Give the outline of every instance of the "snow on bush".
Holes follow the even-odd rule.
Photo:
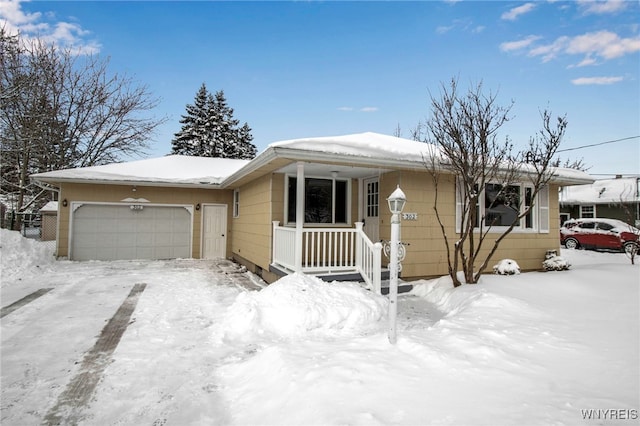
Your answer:
[[[571,266],[566,259],[560,256],[554,255],[546,259],[543,263],[543,267],[545,271],[557,271],[568,270]]]
[[[516,261],[511,259],[504,259],[500,261],[499,260],[498,264],[494,265],[493,269],[494,273],[502,275],[509,275],[520,274],[520,268]]]
[[[0,253],[2,273],[2,280],[3,284],[21,277],[32,273],[36,269],[48,266],[55,262],[54,254],[54,249],[50,244],[46,244],[39,241],[25,238],[17,231],[12,231],[5,229],[0,229]]]
[[[320,335],[327,334],[333,337],[337,334],[350,336],[363,335],[380,328],[380,322],[386,319],[388,303],[386,298],[366,290],[357,284],[340,282],[327,283],[316,277],[300,274],[292,274],[282,278],[258,292],[249,292],[241,293],[227,312],[223,322],[224,338],[246,340],[258,335],[271,335],[277,338],[294,338],[311,334]]]

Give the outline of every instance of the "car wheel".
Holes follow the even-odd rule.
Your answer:
[[[567,238],[564,243],[566,248],[569,249],[575,249],[579,248],[579,244],[577,240],[573,238]]]
[[[628,242],[624,244],[623,248],[626,255],[631,258],[632,257],[638,254],[640,248],[637,243],[633,242]]]

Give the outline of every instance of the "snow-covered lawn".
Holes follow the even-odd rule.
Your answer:
[[[79,423],[88,425],[337,424],[364,425],[415,424],[501,425],[637,424],[640,401],[640,267],[630,265],[624,254],[562,251],[572,265],[570,271],[483,276],[481,284],[453,289],[446,278],[418,282],[412,294],[399,296],[398,344],[390,345],[387,339],[386,298],[372,294],[354,283],[326,284],[304,276],[291,276],[258,292],[243,288],[211,262],[191,260],[135,262],[55,262],[39,244],[3,229],[1,236],[2,274],[2,308],[43,287],[53,290],[2,318],[2,390],[1,423],[9,425],[40,424],[72,378],[78,374],[83,357],[136,283],[146,283],[130,322]],[[584,420],[590,415],[600,420]]]

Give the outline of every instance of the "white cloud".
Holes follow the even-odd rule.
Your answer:
[[[18,0],[0,0],[0,17],[4,24],[5,20],[6,22],[15,26],[31,24],[41,18],[41,13],[26,13],[21,10],[21,2]]]
[[[49,12],[44,14],[39,12],[33,13],[24,12],[21,5],[27,1],[19,0],[0,0],[0,25],[3,25],[11,34],[15,34],[19,32],[24,40],[29,40],[38,37],[45,41],[70,50],[76,54],[90,54],[99,52],[101,46],[96,41],[87,41],[86,38],[90,33],[77,24],[61,21],[55,21],[55,15]],[[51,20],[55,22],[45,22],[44,19]]]
[[[570,82],[575,85],[608,85],[616,83],[622,81],[624,77],[617,76],[615,77],[584,77],[575,79]]]
[[[542,56],[543,62],[547,62],[551,60],[559,55],[566,50],[567,46],[570,42],[570,37],[562,36],[555,40],[553,43],[545,45],[535,47],[530,50],[528,54],[530,56]]]
[[[379,110],[379,109],[380,108],[376,107],[366,106],[368,107],[364,107],[357,109],[357,111],[362,112],[375,112]],[[352,111],[356,110],[355,108],[347,106],[344,106],[336,108],[340,111]]]
[[[450,25],[441,25],[436,28],[436,33],[440,34],[444,34],[450,31],[455,30],[465,32],[478,33],[484,30],[484,26],[475,25],[471,19],[467,18],[453,20]]]
[[[571,40],[566,50],[568,54],[594,54],[607,60],[623,56],[629,53],[640,51],[640,37],[621,39],[617,34],[607,31],[598,31],[600,32],[590,33],[575,37]]]
[[[501,19],[506,20],[515,20],[521,15],[531,12],[536,6],[534,3],[526,3],[526,4],[513,8],[506,12],[501,15]]]
[[[500,50],[507,52],[516,50],[520,50],[525,48],[529,46],[541,38],[540,36],[530,35],[523,39],[510,42],[505,42],[500,44]]]
[[[436,32],[439,34],[443,34],[448,32],[452,30],[455,27],[452,25],[450,26],[439,26],[436,28]]]
[[[603,14],[616,13],[625,9],[627,6],[626,2],[622,0],[606,0],[602,1],[594,0],[578,0],[578,3],[581,8],[583,8],[585,14]]]
[[[580,67],[592,65],[596,65],[598,63],[597,62],[594,58],[590,57],[586,57],[579,63],[569,67],[570,68],[576,67]]]
[[[605,61],[640,51],[640,35],[633,38],[622,38],[615,33],[608,31],[600,31],[598,32],[587,33],[574,37],[562,36],[550,43],[537,45],[534,43],[541,38],[537,36],[529,36],[521,40],[505,42],[500,45],[501,50],[507,52],[529,49],[527,55],[534,57],[541,57],[544,63],[563,55],[584,55],[584,59],[574,66],[580,67],[598,63],[597,58]]]

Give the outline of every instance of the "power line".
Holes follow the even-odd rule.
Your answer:
[[[558,153],[575,150],[591,147],[607,144],[623,141],[638,138],[640,138],[640,135],[636,136],[633,136],[614,140],[608,141],[592,144],[582,146],[555,151]]]

